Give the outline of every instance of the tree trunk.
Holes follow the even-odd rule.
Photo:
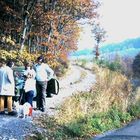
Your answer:
[[[27,29],[27,18],[29,17],[26,17],[24,23],[24,27],[23,34],[21,40],[21,46],[20,51],[21,53],[24,47],[25,38]]]
[[[97,44],[95,50],[95,59],[98,59],[99,55],[99,44]]]
[[[34,0],[30,1],[27,5],[27,9],[25,9],[24,13],[25,11],[24,16],[24,24],[23,33],[21,38],[21,42],[20,47],[21,45],[20,49],[20,52],[22,52],[24,48],[25,39],[27,32],[28,27],[28,23],[29,17],[33,14],[34,8],[36,4],[37,0]]]

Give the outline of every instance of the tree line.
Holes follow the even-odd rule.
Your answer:
[[[95,0],[1,0],[0,3],[0,49],[3,49],[7,51],[15,51],[15,49],[18,53],[22,53],[26,50],[30,54],[45,54],[46,57],[55,63],[65,61],[67,60],[67,54],[71,51],[77,50],[77,41],[81,30],[77,23],[81,19],[96,19],[98,15],[97,10],[99,3]]]

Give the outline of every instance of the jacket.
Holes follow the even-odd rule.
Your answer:
[[[3,66],[1,67],[0,68],[0,95],[9,96],[14,96],[15,94],[15,83],[13,74],[13,70],[9,67],[7,66]]]
[[[54,71],[50,68],[48,64],[45,64],[44,63],[40,64],[41,65],[37,64],[35,65],[34,69],[36,72],[36,80],[39,81],[48,81],[53,77]]]

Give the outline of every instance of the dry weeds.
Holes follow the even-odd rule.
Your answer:
[[[90,92],[86,93],[79,93],[77,96],[77,94],[72,97],[65,100],[63,106],[62,104],[61,109],[57,117],[56,118],[62,123],[66,123],[83,116],[88,114],[95,113],[104,112],[108,111],[111,107],[116,106],[122,110],[122,111],[126,111],[127,108],[129,104],[131,97],[132,90],[130,82],[125,76],[120,73],[111,71],[107,69],[103,68],[97,68],[99,67],[95,65],[93,71],[96,72],[96,83],[93,87]]]

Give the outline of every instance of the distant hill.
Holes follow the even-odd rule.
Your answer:
[[[135,57],[140,51],[140,38],[135,38],[133,39],[128,39],[122,42],[109,44],[101,47],[99,50],[100,52],[100,56],[102,57],[106,57],[110,56],[112,57],[117,54],[123,57]],[[71,56],[78,57],[86,57],[84,58],[88,57],[89,58],[94,56],[93,49],[83,49],[85,50],[80,50],[75,52],[71,54]]]
[[[84,50],[79,50],[72,53],[70,54],[73,56],[77,56],[88,55],[92,55],[93,54],[93,50],[91,49],[82,49]]]
[[[129,56],[133,57],[139,53],[140,51],[140,38],[137,38],[133,39],[128,39],[122,42],[118,43],[109,44],[101,47],[100,49],[100,53],[103,54],[119,54],[121,56]]]

